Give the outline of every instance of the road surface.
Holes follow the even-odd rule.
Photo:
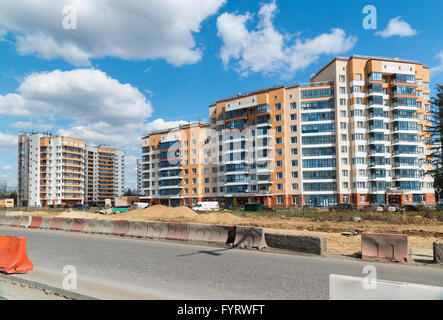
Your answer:
[[[310,299],[329,299],[329,274],[336,274],[362,277],[363,266],[370,264],[376,266],[378,279],[430,285],[443,287],[443,269],[430,265],[422,266],[388,263],[375,263],[346,258],[317,257],[221,248],[157,241],[153,241],[54,231],[0,227],[0,235],[27,237],[27,249],[29,258],[34,265],[34,271],[21,277],[30,280],[43,282],[62,289],[63,281],[68,274],[62,272],[65,266],[74,266],[78,276],[77,288],[74,292],[105,299]]]

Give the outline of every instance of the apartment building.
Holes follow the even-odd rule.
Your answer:
[[[204,134],[196,141],[197,151],[202,156],[196,158],[197,180],[190,180],[189,171],[175,165],[171,174],[164,166],[160,171],[161,180],[150,171],[155,163],[165,166],[171,150],[177,150],[173,157],[179,164],[182,159],[190,163],[189,146],[191,127],[183,127],[152,134],[143,139],[143,190],[153,202],[163,197],[163,203],[175,205],[204,200],[218,200],[227,207],[252,201],[272,206],[328,206],[340,203],[353,203],[359,206],[388,203],[392,204],[435,203],[433,180],[429,173],[433,170],[431,163],[428,127],[430,126],[429,69],[418,62],[376,57],[354,56],[348,58],[337,57],[316,74],[309,83],[274,87],[220,100],[209,107],[209,125],[199,124],[194,134]],[[196,181],[195,187],[186,188],[182,181]],[[170,184],[176,188],[173,195],[168,192]],[[166,201],[171,196],[175,197],[174,201]],[[189,148],[183,154],[182,146]]]
[[[89,168],[86,157],[91,148],[87,146],[83,140],[75,139],[66,137],[54,136],[48,133],[20,133],[18,141],[18,206],[41,207],[63,205],[77,205],[88,203],[90,192],[89,185],[96,186],[101,188],[102,176],[99,169],[96,175],[88,176]],[[120,194],[121,182],[114,182],[114,188],[119,191],[113,192]],[[119,177],[124,176],[124,171],[119,170]],[[93,164],[93,173],[97,172]]]
[[[123,196],[124,192],[125,176],[125,154],[123,151],[101,145],[97,146],[86,146],[85,169],[85,203],[91,205],[100,206],[105,204],[105,199],[112,199]]]
[[[19,135],[18,144],[18,206],[30,206],[34,207],[54,205],[75,205],[84,203],[84,154],[86,146],[84,141],[65,137],[55,137],[49,134],[41,133],[24,133]]]
[[[137,185],[136,189],[137,195],[142,195],[142,158],[141,160],[140,158],[136,160],[136,181]]]
[[[217,164],[210,161],[212,151],[208,147],[210,143],[209,136],[210,126],[203,123],[193,123],[176,128],[152,133],[142,139],[142,187],[145,197],[152,204],[161,204],[174,206],[194,204],[205,199],[216,199],[217,195],[216,183],[214,179],[217,175]]]

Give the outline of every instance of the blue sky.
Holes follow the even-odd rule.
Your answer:
[[[432,68],[431,87],[443,82],[443,43],[441,33],[443,29],[443,2],[437,1],[376,1],[321,0],[317,1],[271,0],[264,1],[234,0],[130,0],[117,4],[109,0],[84,1],[78,0],[59,0],[56,5],[51,1],[4,0],[0,5],[0,156],[0,180],[16,185],[16,135],[21,130],[43,130],[85,139],[89,143],[103,143],[126,150],[128,157],[127,186],[135,187],[135,160],[139,155],[140,137],[152,130],[173,126],[183,122],[208,119],[208,105],[221,98],[281,83],[309,82],[309,77],[336,56],[370,55],[417,60]],[[365,16],[362,11],[367,4],[377,8],[377,29],[364,30],[362,23]],[[62,26],[67,21],[70,29]]]

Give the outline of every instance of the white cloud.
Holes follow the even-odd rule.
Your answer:
[[[78,69],[70,71],[63,71],[57,70],[49,72],[31,74],[21,83],[16,93],[0,96],[0,114],[7,115],[17,115],[37,117],[41,114],[54,114],[61,118],[72,119],[78,122],[84,122],[95,123],[101,121],[115,125],[141,121],[151,115],[152,111],[151,104],[139,90],[129,84],[122,84],[117,80],[110,77],[102,71],[93,69]]]
[[[301,39],[296,37],[301,34],[283,34],[274,27],[273,22],[277,9],[275,1],[262,6],[258,14],[259,20],[256,30],[248,30],[246,25],[252,18],[251,13],[241,14],[224,13],[217,18],[218,35],[223,41],[220,55],[223,62],[226,67],[232,59],[238,63],[236,70],[245,76],[251,72],[267,74],[280,73],[290,77],[296,71],[304,68],[317,60],[321,54],[338,54],[343,53],[353,48],[356,42],[356,37],[349,36],[341,29],[333,28],[330,33],[321,34],[312,39]],[[292,38],[296,38],[294,43],[289,43]]]
[[[406,36],[413,36],[419,33],[411,27],[408,23],[402,20],[400,16],[390,20],[385,30],[376,32],[375,35],[377,35],[381,36],[385,38],[395,36],[405,37]]]
[[[152,122],[144,124],[144,130],[147,134],[151,132],[164,130],[174,128],[183,125],[188,124],[188,122],[186,121],[166,121],[162,119],[157,119]]]
[[[0,5],[0,39],[6,35],[5,31],[11,34],[19,54],[35,54],[44,59],[61,58],[77,66],[89,66],[92,58],[114,57],[129,60],[164,59],[169,63],[178,66],[195,63],[201,59],[202,53],[196,44],[193,34],[199,32],[203,21],[216,13],[227,0],[128,0],[124,1],[102,0],[91,1],[75,0],[49,0],[29,1],[1,0]],[[68,4],[77,8],[77,30],[64,30],[63,21],[68,14],[63,14],[63,8]]]
[[[1,170],[5,171],[9,171],[13,169],[14,168],[10,165],[6,165],[2,167]]]
[[[30,121],[19,121],[10,125],[12,127],[20,129],[24,129],[41,130],[46,131],[51,129],[55,126],[52,124],[45,123],[41,122],[37,122],[37,123]]]
[[[436,57],[439,61],[439,65],[436,66],[431,68],[431,72],[434,74],[443,71],[443,49],[441,52],[436,55]]]
[[[5,151],[12,152],[17,151],[18,145],[18,138],[17,136],[3,133],[0,132],[0,151]]]

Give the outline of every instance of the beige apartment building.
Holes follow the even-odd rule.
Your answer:
[[[340,203],[352,203],[359,206],[370,204],[390,204],[435,203],[429,140],[430,108],[429,68],[413,61],[375,57],[353,56],[349,58],[337,57],[317,73],[309,83],[269,88],[220,100],[209,107],[209,124],[194,124],[151,134],[143,138],[142,188],[150,202],[174,205],[195,203],[204,200],[218,200],[224,207],[253,201],[272,206],[328,206]]]
[[[101,175],[86,176],[89,168],[87,161],[87,151],[94,147],[88,147],[83,140],[57,136],[46,133],[20,133],[18,141],[18,206],[45,207],[45,206],[76,205],[87,203],[91,193],[87,183],[101,186]],[[120,195],[120,189],[115,188],[114,182],[114,194]],[[100,189],[92,196],[100,198]]]

